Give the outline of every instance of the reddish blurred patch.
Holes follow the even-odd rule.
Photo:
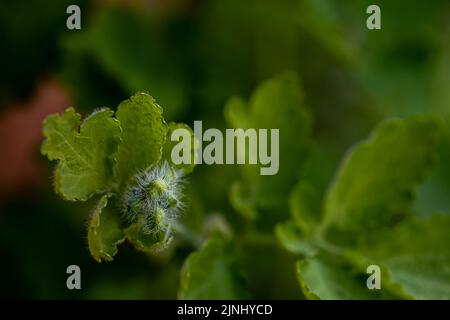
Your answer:
[[[48,114],[63,111],[69,104],[68,95],[61,85],[53,79],[43,81],[38,84],[32,97],[29,102],[8,106],[4,112],[0,115],[0,196],[9,195],[13,193],[21,192],[35,188],[42,177],[42,170],[38,160],[38,151],[39,145],[42,140],[42,121]]]

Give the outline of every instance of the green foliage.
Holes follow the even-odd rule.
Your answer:
[[[167,136],[166,139],[166,143],[164,144],[163,157],[167,162],[171,163],[172,161],[171,153],[173,148],[178,141],[171,141],[171,135],[175,129],[183,129],[188,131],[191,137],[191,158],[192,162],[189,164],[172,164],[172,166],[178,170],[182,170],[186,174],[191,173],[196,165],[194,160],[197,156],[196,151],[198,144],[198,142],[195,137],[190,127],[185,124],[181,123],[177,123],[171,122],[168,126]]]
[[[281,168],[289,168],[270,180],[259,175],[256,166],[243,165],[241,182],[235,183],[230,190],[234,207],[252,224],[255,219],[264,220],[264,215],[277,213],[276,218],[280,220],[280,208],[289,209],[292,219],[276,226],[275,235],[282,247],[301,258],[296,265],[298,283],[305,297],[312,299],[335,299],[448,298],[450,294],[448,268],[450,257],[447,247],[450,220],[448,215],[432,215],[424,220],[413,216],[414,191],[430,171],[438,152],[443,125],[436,117],[423,115],[385,121],[364,141],[353,147],[345,157],[326,193],[317,184],[308,181],[314,174],[300,174],[303,169],[310,170],[311,160],[318,157],[318,153],[307,154],[311,139],[311,115],[304,106],[295,75],[285,74],[263,84],[250,99],[250,111],[242,100],[232,98],[226,108],[227,119],[234,127],[249,128],[280,127],[283,133],[280,145]],[[119,105],[116,115],[108,109],[99,110],[84,120],[71,108],[61,115],[50,115],[44,124],[45,139],[41,151],[52,160],[59,160],[55,177],[55,190],[68,200],[86,200],[95,194],[102,194],[89,220],[88,229],[89,250],[96,261],[111,261],[117,252],[117,246],[126,239],[139,250],[153,255],[167,250],[173,235],[166,229],[146,234],[138,222],[124,223],[119,217],[118,206],[129,194],[123,191],[143,172],[157,168],[160,162],[171,163],[170,153],[175,143],[170,140],[171,133],[178,128],[187,129],[192,139],[193,153],[197,143],[190,128],[183,124],[171,123],[167,125],[162,115],[162,110],[149,95],[137,94]],[[228,236],[212,233],[198,250],[189,255],[181,271],[181,283],[178,295],[183,299],[246,298],[250,296],[244,279],[249,276],[252,282],[256,280],[239,250],[273,237],[260,232],[256,223],[253,231],[234,236],[227,231]],[[383,291],[369,291],[365,285],[366,269],[371,263],[382,266]],[[192,171],[193,165],[170,166],[187,174]],[[189,231],[175,223],[172,227],[186,236]],[[188,235],[196,246],[199,242],[195,235]],[[214,226],[205,221],[205,227],[214,230]],[[130,198],[126,205],[134,205],[134,200]],[[288,142],[294,140],[298,142],[294,147]],[[305,177],[294,186],[299,176]],[[282,115],[272,110],[283,110]]]
[[[73,108],[69,108],[61,115],[51,115],[45,120],[43,131],[46,139],[42,145],[41,152],[51,160],[60,160],[55,175],[55,183],[56,191],[68,200],[88,200],[93,194],[106,192],[111,188],[113,167],[115,163],[116,154],[120,139],[121,130],[118,121],[112,118],[113,112],[106,108],[94,113],[80,124],[81,117]]]
[[[301,182],[291,195],[291,207],[292,221],[277,225],[276,233],[281,245],[292,253],[303,257],[297,264],[297,274],[302,291],[307,298],[334,299],[370,299],[397,298],[446,299],[450,298],[449,265],[448,235],[450,215],[434,215],[421,219],[415,217],[411,209],[415,189],[429,172],[438,152],[439,139],[442,135],[442,124],[434,116],[414,116],[403,120],[389,120],[378,127],[369,139],[355,146],[347,155],[326,195],[322,207],[317,207],[317,196],[306,182]],[[382,291],[370,291],[365,287],[366,269],[371,264],[380,265],[382,273]]]
[[[259,166],[251,165],[242,166],[242,179],[241,186],[234,187],[231,200],[236,210],[241,211],[244,216],[252,218],[258,214],[243,208],[243,202],[251,203],[256,210],[262,210],[267,216],[267,210],[278,210],[278,219],[282,218],[282,210],[287,207],[286,194],[294,185],[302,168],[311,140],[312,119],[310,111],[305,105],[304,99],[297,76],[290,72],[264,82],[256,89],[249,101],[248,105],[240,98],[231,98],[225,108],[225,117],[228,123],[234,128],[255,129],[271,128],[280,130],[279,153],[279,171],[276,175],[268,176],[260,175]]]
[[[240,299],[248,297],[246,291],[242,277],[239,273],[236,264],[237,257],[231,242],[221,236],[215,235],[210,238],[199,250],[191,254],[186,260],[181,273],[180,290],[178,295],[180,299]]]
[[[361,240],[358,246],[358,250],[363,252],[374,261],[381,263],[389,271],[392,281],[401,285],[406,294],[417,299],[448,299],[450,295],[450,250],[448,246],[450,239],[450,215],[434,214],[427,218],[414,218],[404,222],[391,229],[369,235]]]
[[[367,274],[356,269],[350,264],[335,257],[323,255],[304,259],[297,262],[297,274],[300,286],[307,299],[318,299],[377,299],[381,297],[381,292],[376,290],[372,291],[367,289],[366,284]]]
[[[365,29],[366,10],[371,0],[317,0],[101,1],[77,0],[82,12],[82,30],[67,30],[65,23],[68,1],[5,1],[0,14],[0,33],[3,42],[0,84],[2,160],[0,230],[1,273],[13,275],[2,280],[1,298],[116,298],[149,299],[183,298],[334,299],[450,298],[449,224],[450,200],[450,95],[449,84],[450,56],[449,0],[403,1],[380,0],[382,31]],[[186,123],[202,119],[205,128],[280,128],[280,170],[276,176],[260,176],[258,165],[203,165],[193,172],[194,165],[173,165],[170,154],[175,143],[169,137],[176,128],[189,129],[193,147],[197,143]],[[125,192],[136,186],[136,178],[166,162],[181,176],[192,173],[182,191],[185,208],[169,232],[145,232],[139,223],[124,215],[126,205],[134,206]],[[39,168],[43,179],[51,175],[45,166],[36,166],[32,140],[39,137],[33,129],[44,114],[63,110],[62,92],[77,109],[50,116],[44,125],[43,154],[56,163],[52,181],[57,195],[71,202],[60,201],[44,180],[37,190],[33,188]],[[64,290],[65,268],[74,261],[88,271],[81,291]],[[381,266],[381,290],[366,290],[367,266],[373,264]],[[141,91],[153,93],[165,112],[149,96],[138,94],[119,105],[124,98]],[[90,259],[80,235],[86,226]],[[132,216],[140,216],[140,207],[133,207]],[[99,106],[108,106],[83,119]],[[14,191],[20,183],[27,192]],[[114,264],[96,264],[114,259]]]
[[[153,234],[144,234],[137,224],[132,224],[123,230],[128,240],[134,245],[137,250],[148,253],[152,254],[159,253],[163,250],[166,249],[172,238],[165,238],[165,234],[161,233]]]
[[[162,110],[150,95],[139,93],[120,104],[114,118],[114,112],[106,108],[95,112],[80,123],[81,117],[71,107],[61,115],[51,115],[44,121],[44,134],[46,138],[42,145],[41,152],[51,160],[58,160],[55,176],[55,190],[67,200],[86,200],[95,194],[103,194],[93,212],[88,223],[88,246],[93,258],[98,261],[111,261],[117,252],[117,245],[127,239],[140,250],[148,252],[155,252],[163,250],[171,236],[170,230],[165,229],[151,235],[145,234],[135,223],[128,225],[120,221],[118,209],[123,206],[124,188],[130,183],[135,183],[135,176],[145,170],[158,170],[158,166],[163,156],[164,145],[169,128],[162,115]],[[184,172],[192,171],[193,165]]]
[[[162,148],[166,138],[167,130],[167,126],[162,115],[162,110],[150,96],[143,94],[137,94],[130,99],[123,102],[118,106],[116,116],[120,123],[122,130],[122,142],[119,148],[117,158],[117,165],[115,173],[117,180],[121,186],[127,183],[129,178],[158,162],[161,158],[162,154]]]
[[[295,187],[292,191],[289,198],[290,210],[293,220],[305,234],[312,232],[318,223],[320,218],[317,212],[320,212],[321,196],[314,186],[302,179]]]
[[[109,195],[105,195],[100,198],[89,220],[88,229],[88,246],[92,256],[97,262],[106,261],[112,261],[114,255],[118,252],[117,245],[124,241],[124,235],[120,227],[119,221],[110,208],[107,208]]]
[[[413,193],[416,186],[424,180],[425,175],[429,172],[437,151],[437,146],[442,132],[438,121],[433,117],[418,116],[403,120],[393,120],[383,123],[368,140],[356,146],[346,158],[327,194],[324,211],[324,223],[328,225],[334,225],[342,229],[363,229],[370,230],[391,224],[405,215],[409,213],[413,198]]]

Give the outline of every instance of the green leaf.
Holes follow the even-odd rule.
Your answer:
[[[184,175],[192,172],[196,164],[195,161],[197,154],[196,150],[198,146],[198,142],[193,133],[191,128],[187,125],[182,123],[176,123],[173,122],[169,123],[167,135],[163,150],[163,158],[169,163],[170,163],[173,168],[183,171]],[[181,164],[175,165],[172,161],[171,152],[172,154],[172,148],[183,140],[177,141],[172,141],[171,138],[172,133],[178,129],[184,129],[189,134],[190,138],[190,147],[191,153],[190,155],[191,163],[187,164]]]
[[[302,260],[297,263],[297,275],[303,294],[309,299],[379,299],[383,297],[383,292],[380,290],[369,290],[366,285],[367,278],[369,275],[361,272],[345,261],[337,257],[329,255],[323,254],[319,256]]]
[[[321,197],[319,193],[312,185],[305,181],[300,181],[290,195],[289,200],[290,209],[291,215],[294,221],[301,229],[305,233],[311,233],[319,223],[321,207]]]
[[[293,233],[300,233],[303,239],[310,241],[321,226],[323,202],[325,191],[338,163],[338,159],[333,152],[326,152],[325,147],[321,146],[315,145],[310,152],[302,172],[300,180],[290,193],[289,198],[289,208],[292,224],[294,224],[297,230]],[[287,228],[293,231],[294,226]]]
[[[236,128],[251,128],[253,121],[248,114],[248,107],[246,101],[239,97],[231,97],[228,101],[225,107],[224,113],[226,121],[231,125]]]
[[[405,293],[417,299],[450,299],[450,250],[448,246],[450,242],[450,215],[433,215],[426,218],[414,218],[404,222],[393,228],[370,235],[364,238],[359,245],[359,250],[363,251],[375,263],[381,265],[387,269],[393,282],[401,286]]]
[[[88,227],[88,244],[89,250],[92,256],[97,262],[108,261],[112,261],[114,256],[118,251],[117,246],[125,240],[124,235],[120,227],[120,223],[119,219],[113,211],[107,207],[109,195],[105,195],[100,198],[89,220]]]
[[[369,276],[366,272],[368,266],[379,263],[379,261],[375,261],[353,248],[346,248],[337,246],[322,239],[316,234],[305,234],[291,221],[277,225],[275,230],[277,238],[280,244],[288,251],[304,258],[298,262],[298,277],[302,290],[307,298],[312,299],[322,298],[325,299],[354,299],[359,298],[355,296],[351,298],[354,292],[353,287],[361,288],[361,281],[365,281]],[[382,291],[382,295],[373,294],[373,298],[404,298],[408,299],[412,296],[406,292],[400,285],[392,280],[391,273],[381,264]],[[319,273],[324,273],[323,278],[332,277],[332,281],[328,285],[320,283],[322,277],[320,274],[314,275],[309,278],[307,273],[303,276],[301,267],[310,263],[318,266],[311,266]],[[337,282],[344,281],[343,285],[339,287],[338,284],[333,284],[333,281]],[[359,294],[363,298],[366,292],[362,290]],[[311,293],[316,289],[319,293]],[[323,270],[319,270],[321,266]]]
[[[73,108],[69,108],[61,115],[56,114],[48,116],[43,125],[43,133],[46,138],[41,147],[41,153],[51,160],[59,160],[55,175],[55,190],[67,200],[88,200],[93,194],[104,192],[111,189],[113,166],[117,149],[120,143],[120,126],[117,120],[112,117],[113,111],[105,108],[93,113],[80,124],[81,117]]]
[[[298,226],[291,221],[286,222],[277,224],[275,228],[275,233],[279,242],[283,248],[292,253],[302,255],[307,257],[315,255],[319,250],[314,244],[298,227]]]
[[[243,216],[250,221],[254,220],[259,216],[255,208],[255,202],[244,192],[242,182],[234,182],[231,187],[230,192],[230,201],[233,208],[239,212]]]
[[[306,107],[298,78],[294,73],[286,73],[272,79],[265,81],[256,89],[247,106],[241,98],[231,98],[225,108],[225,118],[231,127],[246,129],[279,129],[279,170],[277,174],[270,176],[264,176],[260,174],[260,165],[241,165],[245,187],[249,189],[251,201],[255,202],[256,208],[281,210],[287,207],[286,195],[296,183],[298,174],[307,155],[309,149],[312,121],[310,110]],[[246,148],[247,154],[250,148]]]
[[[230,242],[218,236],[214,236],[207,241],[199,250],[189,255],[181,271],[180,289],[178,295],[180,299],[237,299],[246,298],[247,294],[243,287],[243,280],[236,267],[236,257]]]
[[[162,232],[155,234],[144,234],[138,224],[132,224],[123,230],[129,242],[133,244],[136,249],[140,251],[152,254],[156,254],[167,248],[173,240],[173,236],[169,235],[166,236],[166,233]]]
[[[139,93],[119,104],[116,116],[120,122],[122,129],[122,143],[118,151],[117,159],[116,178],[122,188],[127,181],[136,174],[157,163],[161,158],[163,145],[165,141],[168,129],[162,114],[162,109],[149,94]]]
[[[413,201],[415,187],[423,181],[431,166],[437,151],[437,147],[441,131],[439,122],[433,116],[416,116],[401,120],[397,119],[384,122],[371,136],[368,140],[361,143],[352,149],[345,159],[328,193],[325,205],[325,225],[335,225],[337,229],[358,231],[362,228],[369,230],[391,224],[408,214]]]
[[[427,221],[405,216],[411,212],[414,188],[422,181],[428,172],[437,153],[441,132],[440,122],[434,116],[415,116],[404,120],[393,120],[385,122],[373,133],[370,139],[353,148],[344,161],[327,195],[325,206],[325,215],[321,222],[317,221],[318,203],[315,191],[305,182],[300,182],[291,195],[291,212],[294,221],[278,225],[276,229],[278,240],[288,251],[308,257],[299,262],[297,268],[299,281],[304,294],[309,298],[336,299],[401,298],[440,299],[449,297],[450,284],[450,251],[447,246],[449,242],[450,216],[434,216]],[[382,294],[367,290],[364,283],[368,276],[365,271],[370,264],[379,265],[382,273]]]

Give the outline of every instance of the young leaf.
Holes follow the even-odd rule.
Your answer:
[[[440,134],[440,126],[436,118],[429,116],[416,116],[401,120],[391,120],[384,123],[374,132],[368,140],[357,145],[346,157],[328,193],[325,205],[325,225],[336,225],[338,229],[358,231],[362,228],[371,229],[391,224],[409,212],[413,197],[415,187],[422,182],[431,165],[436,152]]]
[[[277,224],[275,229],[275,233],[279,242],[283,248],[292,253],[302,255],[307,257],[315,255],[319,250],[315,247],[313,242],[308,239],[295,223],[291,221],[286,222]]]
[[[257,208],[282,210],[287,207],[286,195],[294,185],[297,179],[297,175],[306,157],[309,146],[312,123],[311,114],[304,101],[297,76],[292,73],[287,73],[275,78],[264,82],[256,89],[247,106],[243,100],[238,98],[231,98],[225,107],[225,116],[227,121],[232,127],[246,129],[252,128],[259,129],[279,129],[279,170],[276,175],[264,176],[260,175],[260,166],[250,165],[242,166],[243,179],[250,191],[250,195]],[[245,151],[249,153],[249,147]]]
[[[132,224],[123,230],[129,242],[132,243],[137,250],[152,254],[157,253],[166,248],[167,248],[173,239],[171,235],[167,237],[164,232],[160,232],[157,234],[144,234],[137,224]]]
[[[250,221],[254,221],[258,216],[257,210],[255,208],[256,203],[253,199],[246,194],[243,186],[241,182],[237,181],[232,184],[229,192],[230,194],[230,201],[233,208],[239,212],[245,218]]]
[[[116,116],[120,122],[122,129],[122,143],[118,151],[117,158],[117,164],[115,172],[117,181],[122,188],[128,181],[129,178],[155,164],[161,159],[163,145],[165,141],[167,133],[167,125],[163,117],[161,108],[150,95],[143,93],[139,93],[119,104]]]
[[[243,280],[236,267],[236,258],[231,245],[227,240],[217,236],[213,236],[197,251],[189,255],[185,263],[181,272],[180,289],[178,294],[180,299],[235,299],[246,298],[247,294],[243,286]]]
[[[289,199],[289,203],[291,215],[294,221],[301,229],[305,233],[311,233],[319,222],[321,207],[320,209],[321,201],[320,194],[312,185],[305,181],[300,181],[291,193]]]
[[[178,170],[182,170],[185,175],[192,172],[195,166],[196,149],[198,145],[198,142],[193,133],[191,128],[187,125],[182,123],[178,123],[170,122],[168,128],[167,137],[163,149],[163,158],[171,164],[174,168]],[[184,129],[189,134],[190,138],[190,146],[191,152],[190,157],[191,161],[187,164],[182,163],[177,165],[173,164],[171,155],[173,147],[181,142],[171,140],[171,134],[177,129]]]
[[[91,255],[97,262],[108,261],[112,261],[114,255],[118,252],[117,245],[124,241],[124,235],[120,227],[118,217],[109,209],[107,207],[109,196],[104,194],[100,199],[91,216],[88,225],[88,245]]]
[[[44,121],[43,132],[46,138],[41,147],[41,153],[51,160],[59,160],[55,175],[55,190],[68,200],[79,200],[84,201],[88,199],[94,194],[107,191],[110,187],[112,180],[112,169],[116,152],[120,142],[120,124],[112,117],[113,113],[110,109],[102,109],[86,118],[80,126],[81,117],[73,108],[69,108],[61,115],[56,114],[51,115]]]

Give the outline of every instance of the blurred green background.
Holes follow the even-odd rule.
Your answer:
[[[42,121],[47,114],[62,111],[71,104],[85,115],[102,105],[115,109],[119,103],[138,91],[149,92],[163,108],[166,121],[182,121],[192,126],[194,120],[202,119],[205,127],[226,128],[224,107],[229,98],[236,95],[247,99],[262,81],[290,71],[298,73],[305,102],[312,111],[315,167],[306,173],[319,186],[328,186],[340,160],[350,146],[367,136],[376,124],[388,117],[433,112],[447,119],[450,111],[450,2],[445,0],[423,1],[376,0],[382,8],[382,30],[369,31],[366,27],[366,7],[374,1],[326,0],[149,0],[69,1],[19,0],[2,3],[0,14],[0,228],[0,298],[163,299],[177,297],[181,265],[193,248],[186,244],[179,244],[169,256],[147,256],[124,243],[112,263],[95,263],[86,248],[85,221],[94,203],[67,203],[54,194],[51,181],[53,165],[39,154]],[[231,207],[228,195],[231,185],[241,174],[236,166],[199,166],[189,178],[189,204],[183,219],[192,230],[204,230],[206,221],[218,220],[236,233],[250,229],[244,219]],[[258,229],[262,233],[247,250],[244,262],[260,265],[251,277],[247,276],[253,298],[303,298],[294,273],[294,258],[280,248],[269,234],[274,223],[288,218],[287,205],[277,208],[274,220]],[[444,142],[440,160],[428,181],[418,190],[415,208],[420,215],[431,211],[450,212],[450,150]],[[66,30],[66,7],[71,4],[79,4],[82,15],[82,30]],[[82,271],[82,291],[66,289],[66,266],[78,264]]]

